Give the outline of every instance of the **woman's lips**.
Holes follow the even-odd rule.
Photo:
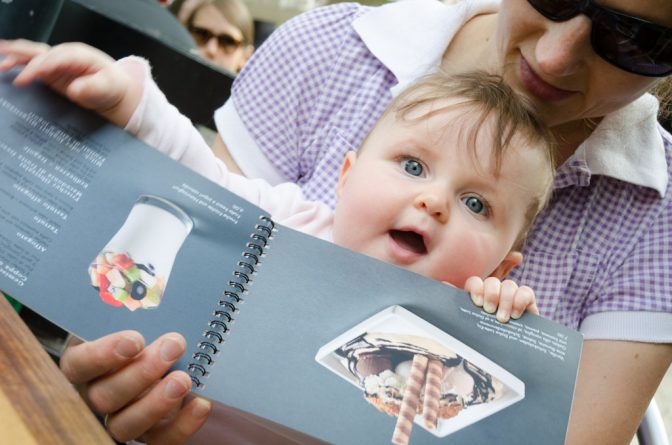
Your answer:
[[[554,102],[561,101],[575,94],[575,92],[558,88],[546,82],[537,75],[527,62],[524,57],[521,57],[520,68],[520,77],[523,84],[527,91],[537,98],[549,102]]]

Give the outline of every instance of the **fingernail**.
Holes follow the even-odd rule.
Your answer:
[[[483,305],[483,309],[487,312],[490,313],[494,313],[496,309],[496,306],[489,302],[487,302]]]
[[[160,355],[162,359],[166,362],[172,362],[176,360],[180,357],[183,352],[183,346],[181,341],[174,337],[168,337],[163,340],[160,349]]]
[[[115,352],[120,356],[124,358],[131,358],[138,354],[142,348],[141,344],[131,337],[124,337],[118,341],[115,347]]]
[[[483,297],[479,296],[472,296],[472,301],[473,301],[475,305],[480,306],[478,307],[483,306]]]
[[[170,379],[166,386],[164,390],[164,394],[167,398],[174,399],[182,397],[187,392],[187,388],[173,379]]]
[[[512,312],[511,317],[511,318],[516,319],[520,318],[521,314],[517,312]]]
[[[192,416],[195,418],[200,419],[208,416],[211,410],[211,402],[204,399],[198,398],[192,411]]]
[[[508,312],[504,310],[500,310],[499,312],[498,310],[497,317],[498,321],[503,322],[504,322],[508,321],[509,317],[509,313]]]

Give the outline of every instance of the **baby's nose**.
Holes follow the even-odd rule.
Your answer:
[[[430,192],[425,192],[417,196],[415,203],[415,207],[425,211],[439,222],[444,223],[448,221],[449,213],[447,203],[439,194]]]

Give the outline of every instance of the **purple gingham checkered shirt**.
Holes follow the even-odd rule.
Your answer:
[[[635,185],[608,176],[591,174],[586,162],[572,158],[559,169],[551,205],[540,216],[528,239],[524,264],[512,272],[511,278],[536,290],[541,314],[575,328],[583,327],[584,321],[594,315],[608,314],[611,318],[598,322],[586,337],[672,342],[672,195],[669,182],[664,199],[652,188]],[[282,27],[262,46],[235,82],[233,94],[235,109],[254,141],[277,171],[286,179],[301,185],[307,198],[323,200],[333,206],[337,172],[345,152],[359,146],[392,97],[390,90],[397,82],[395,76],[370,50],[352,26],[353,20],[366,12],[368,8],[352,4],[340,4],[312,11],[292,20],[291,25]],[[672,144],[667,136],[664,143],[669,176],[672,163]]]
[[[524,252],[525,260],[523,265],[512,272],[511,279],[534,288],[539,298],[539,304],[542,314],[570,326],[577,327],[587,316],[606,311],[672,311],[672,194],[670,181],[663,199],[656,190],[631,184],[606,176],[591,175],[585,161],[571,159],[558,170],[552,201],[538,218],[528,238]],[[665,149],[667,165],[672,165],[672,142],[666,134]]]
[[[274,166],[283,177],[302,186],[306,198],[325,201],[333,207],[335,203],[336,174],[347,151],[358,148],[392,98],[390,91],[396,80],[386,67],[371,54],[352,27],[353,19],[367,9],[353,4],[340,4],[333,7],[319,8],[292,20],[293,26],[280,27],[257,51],[244,71],[237,78],[232,95],[235,101],[237,110],[256,141]]]

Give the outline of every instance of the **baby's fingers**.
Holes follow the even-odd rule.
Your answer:
[[[0,71],[6,71],[16,66],[27,64],[30,60],[39,55],[47,52],[50,48],[50,46],[44,43],[31,41],[22,39],[16,40],[0,40],[0,55],[5,56],[4,58],[0,63]]]
[[[493,277],[488,277],[484,280],[483,303],[483,308],[486,312],[491,313],[495,313],[500,305],[500,295],[502,291],[502,287],[503,283],[497,278]]]
[[[508,322],[512,315],[512,309],[518,287],[512,280],[506,280],[500,283],[498,279],[497,282],[499,290],[496,318],[499,322],[504,323]],[[496,298],[493,293],[493,299]]]
[[[31,58],[24,68],[15,78],[14,83],[20,87],[41,78],[44,82],[60,92],[64,92],[65,87],[73,80],[79,77],[97,72],[114,63],[114,59],[101,51],[82,43],[64,43],[56,46]]]
[[[477,307],[482,307],[484,302],[484,297],[483,295],[484,291],[484,287],[483,280],[479,277],[473,276],[468,278],[464,286],[465,291],[469,292],[472,301]]]
[[[514,298],[512,308],[511,317],[515,319],[520,318],[525,311],[530,312],[539,316],[539,311],[536,302],[536,298],[532,289],[526,286],[522,286],[517,289]]]

